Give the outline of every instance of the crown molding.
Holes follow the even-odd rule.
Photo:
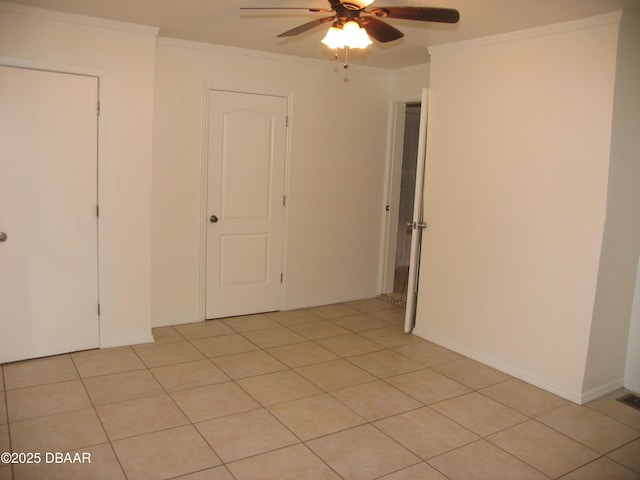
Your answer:
[[[21,5],[3,1],[0,1],[0,12],[4,12],[65,23],[69,23],[100,28],[115,30],[148,35],[157,36],[159,32],[159,28],[154,26],[136,24],[81,15],[62,12]]]
[[[498,44],[514,42],[531,38],[548,36],[557,34],[615,24],[619,24],[622,17],[622,11],[618,11],[583,19],[553,24],[506,33],[452,43],[429,47],[429,54],[437,54]]]
[[[199,50],[213,53],[264,59],[273,61],[320,66],[324,68],[336,65],[336,61],[332,60],[316,59],[249,49],[192,41],[159,36],[156,41],[158,45],[195,50]],[[372,73],[389,74],[392,70],[388,69],[357,64],[349,64],[349,70],[357,70]]]

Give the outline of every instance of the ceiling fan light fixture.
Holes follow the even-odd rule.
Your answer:
[[[342,32],[342,29],[335,26],[331,26],[325,36],[320,42],[326,45],[331,49],[345,48]]]
[[[346,0],[340,3],[346,7],[346,8],[353,9],[349,7],[353,6],[357,8],[354,9],[364,9],[369,5],[375,0]]]
[[[352,48],[358,48],[362,49],[373,43],[369,37],[365,29],[360,27],[358,23],[354,21],[347,21],[343,27],[342,31],[345,46]]]
[[[326,35],[321,41],[323,43],[332,49],[345,48],[345,47],[362,49],[373,43],[365,29],[360,27],[358,23],[354,21],[348,21],[340,28],[334,25],[335,26],[330,27]]]

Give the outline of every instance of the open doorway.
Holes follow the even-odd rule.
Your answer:
[[[389,295],[406,303],[407,293],[412,229],[406,225],[411,223],[413,219],[414,201],[416,176],[421,103],[406,104],[403,140],[401,176],[400,181],[400,195],[398,207],[398,221],[396,231],[396,250],[395,254],[393,290]]]
[[[413,220],[418,150],[420,129],[421,101],[396,103],[396,116],[394,124],[391,174],[389,181],[390,186],[389,205],[387,209],[390,213],[385,264],[385,274],[383,284],[383,293],[387,299],[401,305],[406,305],[408,286],[412,233],[410,225]]]

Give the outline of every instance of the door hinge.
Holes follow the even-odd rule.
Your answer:
[[[282,204],[283,207],[286,206],[286,195],[283,195],[283,199]]]
[[[427,228],[427,224],[424,222],[407,222],[406,226],[414,230],[420,230],[425,229]]]
[[[289,117],[288,114],[285,118],[285,127],[289,127]]]
[[[100,305],[99,303],[97,307],[98,315],[99,316],[100,316],[101,310]]]
[[[101,104],[100,106],[100,101],[97,101],[96,106],[96,115],[99,116],[100,114]]]
[[[99,217],[100,215],[99,209],[99,205],[96,205],[96,216]]]
[[[281,272],[280,279],[280,283],[283,283],[284,274],[282,273]]]

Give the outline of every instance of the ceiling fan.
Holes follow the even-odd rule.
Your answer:
[[[305,32],[325,23],[333,21],[332,28],[340,30],[350,22],[354,22],[369,35],[379,42],[384,43],[396,40],[405,36],[402,32],[380,19],[389,18],[442,23],[458,23],[460,16],[456,9],[429,7],[368,7],[374,0],[328,0],[330,5],[328,9],[316,8],[260,7],[243,7],[242,10],[307,10],[314,13],[332,13],[332,15],[320,18],[304,24],[282,33],[277,37],[291,37]]]

